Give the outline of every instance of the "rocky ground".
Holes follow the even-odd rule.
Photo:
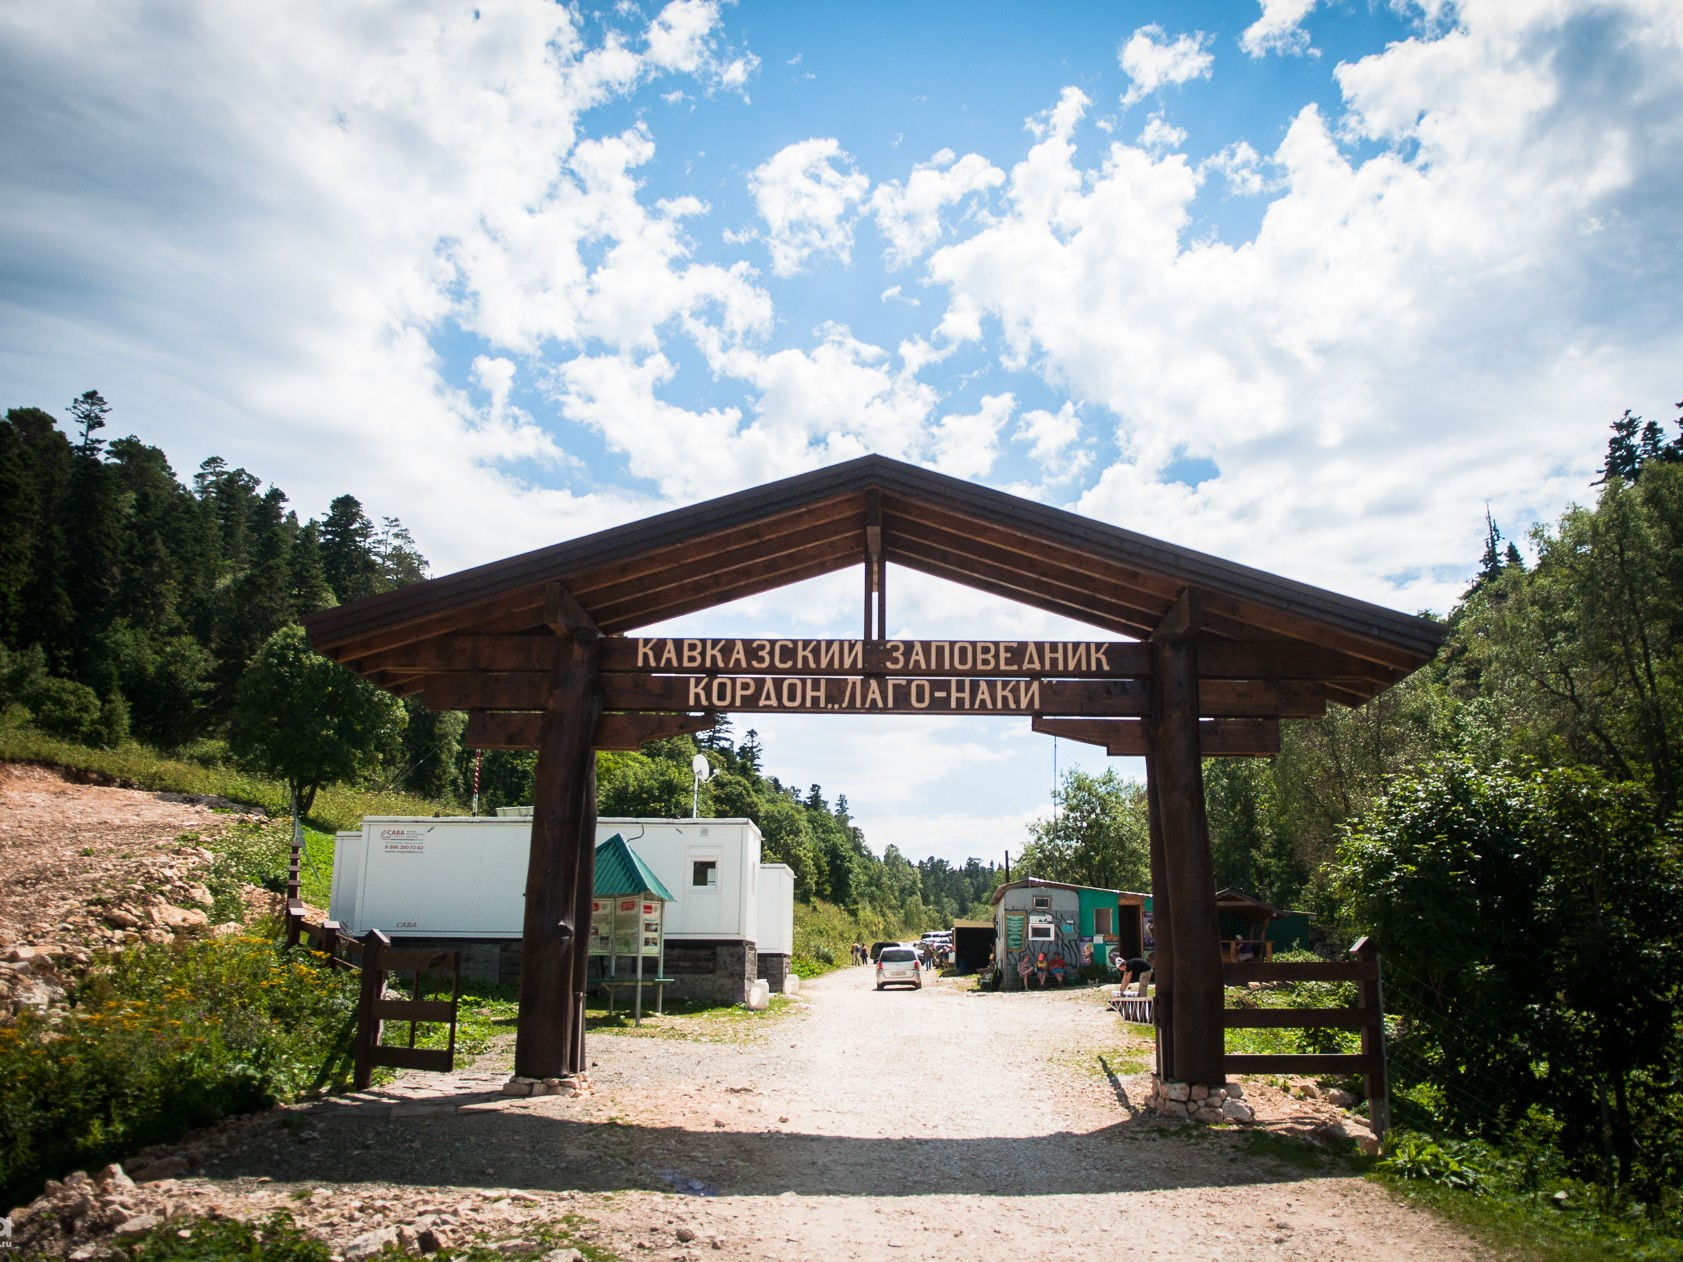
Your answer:
[[[507,1044],[453,1075],[407,1074],[382,1087],[233,1120],[100,1173],[72,1176],[14,1215],[17,1244],[55,1257],[106,1257],[129,1235],[210,1214],[257,1218],[282,1208],[350,1260],[392,1244],[416,1254],[485,1242],[512,1256],[567,1259],[566,1237],[623,1258],[776,1260],[1023,1256],[1125,1249],[1134,1255],[1188,1258],[1338,1256],[1434,1259],[1482,1257],[1476,1244],[1357,1176],[1349,1158],[1362,1130],[1330,1101],[1255,1081],[1241,1085],[1256,1126],[1209,1128],[1166,1122],[1145,1112],[1148,1049],[1138,1029],[1121,1024],[1095,990],[981,995],[956,978],[913,991],[875,992],[865,969],[848,969],[808,982],[795,1000],[767,1014],[650,1019],[641,1030],[590,1035],[590,1091],[578,1096],[511,1097],[502,1093],[511,1062]],[[169,859],[171,842],[160,815],[127,853]],[[77,857],[86,843],[52,811],[53,844]],[[123,832],[124,801],[101,799],[96,827]],[[135,815],[194,808],[133,794]],[[16,777],[0,781],[0,829],[10,823]]]
[[[224,800],[75,783],[50,768],[0,763],[0,1020],[24,1008],[44,1009],[63,1002],[65,981],[87,966],[94,954],[141,940],[164,941],[179,933],[207,931],[212,898],[201,877],[214,856],[192,839],[217,835],[242,818],[239,809]]]

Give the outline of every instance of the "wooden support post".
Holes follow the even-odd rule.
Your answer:
[[[1155,759],[1149,756],[1145,759],[1147,775],[1147,800],[1150,852],[1151,886],[1153,893],[1153,974],[1156,989],[1153,1013],[1156,1030],[1156,1072],[1160,1081],[1174,1078],[1169,1071],[1173,1064],[1174,966],[1173,908],[1169,888]]]
[[[582,1068],[582,986],[575,982],[576,956],[584,956],[594,859],[593,764],[592,735],[601,707],[597,668],[600,645],[600,630],[558,582],[546,592],[546,618],[561,639],[540,726],[524,916],[515,1075],[530,1078],[561,1077]]]
[[[1371,938],[1363,935],[1350,949],[1349,954],[1360,961],[1371,961],[1373,968],[1372,978],[1358,981],[1358,1005],[1369,1020],[1361,1028],[1361,1051],[1374,1067],[1364,1072],[1364,1089],[1369,1105],[1369,1116],[1374,1134],[1383,1142],[1390,1125],[1388,1085],[1388,1068],[1385,1055],[1379,949]]]
[[[880,491],[872,489],[866,492],[865,533],[864,621],[863,638],[867,641],[881,641],[886,639],[886,585],[882,546],[881,503]]]
[[[1203,791],[1198,734],[1199,709],[1197,640],[1200,618],[1196,594],[1188,588],[1152,636],[1152,760],[1163,840],[1164,871],[1171,914],[1174,1015],[1168,1078],[1197,1085],[1218,1085],[1225,1081],[1223,1065],[1224,1044],[1222,974],[1213,872]]]

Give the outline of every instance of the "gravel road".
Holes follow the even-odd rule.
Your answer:
[[[298,1194],[315,1187],[316,1225],[340,1239],[373,1223],[427,1218],[452,1232],[508,1232],[563,1212],[582,1216],[593,1239],[623,1255],[757,1260],[1056,1256],[1124,1245],[1135,1256],[1192,1259],[1325,1256],[1444,1259],[1485,1256],[1470,1241],[1356,1176],[1338,1158],[1285,1160],[1245,1133],[1171,1127],[1138,1113],[1145,1045],[1104,1008],[1097,991],[980,995],[959,979],[878,993],[861,967],[807,982],[792,1011],[728,1020],[677,1019],[635,1033],[591,1035],[593,1097],[510,1099],[496,1094],[508,1065],[491,1056],[454,1081],[411,1074],[386,1091],[287,1112],[284,1126],[261,1126],[204,1164],[219,1193],[299,1206]],[[1265,1117],[1291,1111],[1289,1098],[1252,1092]]]

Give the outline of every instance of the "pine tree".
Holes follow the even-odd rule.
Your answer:
[[[69,405],[72,419],[81,427],[81,435],[77,450],[79,454],[96,458],[100,455],[105,442],[92,436],[104,427],[111,407],[97,390],[90,389],[84,392]]]
[[[375,553],[373,527],[356,497],[346,494],[333,500],[320,528],[320,545],[324,575],[339,603],[346,603],[379,591],[380,569]]]

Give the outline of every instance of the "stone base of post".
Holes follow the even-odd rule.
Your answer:
[[[1243,1090],[1236,1081],[1217,1085],[1192,1084],[1154,1077],[1151,1097],[1146,1106],[1161,1117],[1205,1123],[1252,1124],[1255,1120],[1254,1110],[1243,1100]]]

